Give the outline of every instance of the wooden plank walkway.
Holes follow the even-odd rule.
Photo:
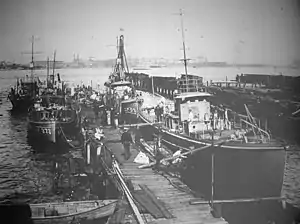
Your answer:
[[[119,130],[111,128],[105,128],[104,130],[106,146],[111,149],[120,165],[121,170],[125,179],[129,179],[133,185],[134,191],[139,190],[143,190],[147,192],[152,192],[156,198],[163,206],[167,210],[163,213],[169,213],[174,217],[169,219],[163,218],[156,219],[148,213],[141,214],[145,222],[145,223],[172,224],[213,224],[229,224],[223,218],[214,218],[210,212],[210,206],[206,204],[198,205],[190,205],[189,201],[195,197],[191,194],[181,190],[172,185],[171,182],[179,182],[179,180],[171,177],[167,178],[161,175],[157,172],[151,169],[138,169],[139,164],[133,162],[139,152],[136,146],[131,147],[131,156],[129,160],[125,161],[122,153],[124,152],[123,147],[120,141],[121,132]],[[137,223],[134,218],[133,214],[127,209],[123,223]]]

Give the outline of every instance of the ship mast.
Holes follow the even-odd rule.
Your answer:
[[[31,78],[33,78],[34,63],[34,54],[33,56],[34,52],[34,37],[32,34],[32,41],[31,39],[32,44],[32,48],[31,51],[32,49],[31,56],[31,62],[30,66],[31,72]]]
[[[116,63],[115,67],[114,72],[119,75],[121,80],[123,80],[125,75],[124,76],[124,72],[129,72],[126,55],[125,53],[124,46],[124,37],[122,34],[119,38],[119,41],[117,41],[117,47],[118,51],[117,52],[118,54]]]
[[[52,81],[52,85],[54,85],[55,81],[55,64],[56,54],[56,50],[54,50],[53,63],[53,74]]]
[[[181,23],[182,39],[183,48],[184,56],[184,60],[183,58],[185,68],[185,72],[186,76],[188,74],[187,69],[187,63],[188,59],[186,57],[186,52],[185,39],[184,30],[183,15],[182,9],[180,9]]]
[[[33,79],[34,71],[34,54],[39,54],[42,52],[34,52],[34,42],[36,37],[33,34],[31,38],[30,37],[31,41],[30,39],[31,43],[31,52],[22,52],[22,54],[29,54],[31,55],[31,59],[29,67],[31,71],[31,79]]]
[[[55,74],[55,60],[56,54],[56,50],[54,50],[53,64],[53,77],[55,76],[54,72]]]
[[[181,8],[179,14],[181,18],[181,23],[182,39],[183,51],[184,55],[184,59],[182,59],[184,63],[185,70],[185,74],[186,78],[185,76],[186,82],[187,92],[189,91],[188,82],[188,76],[187,65],[187,61],[190,60],[186,58],[186,49],[185,40],[184,29],[183,16],[183,12]]]
[[[49,57],[47,57],[47,80],[46,78],[47,85],[47,89],[49,85],[49,68],[50,70],[49,65]]]

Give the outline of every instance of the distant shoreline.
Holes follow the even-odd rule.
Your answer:
[[[201,63],[191,63],[190,62],[189,67],[198,68],[204,67],[219,68],[228,68],[232,67],[239,68],[245,68],[245,67],[249,68],[253,67],[254,68],[260,68],[258,67],[265,68],[272,68],[272,66],[275,70],[277,68],[296,69],[300,69],[300,66],[282,66],[284,65],[278,66],[272,65],[252,64],[221,64],[210,62],[212,63],[199,64]],[[96,68],[94,69],[105,68],[111,68],[111,66],[89,66],[61,66],[54,69],[57,69],[55,70],[68,69],[91,69]],[[7,71],[11,70],[13,71],[18,70],[22,70],[29,71],[30,69],[31,68],[26,68],[25,69],[23,65],[15,65],[14,69],[13,67],[9,66],[5,68],[0,68],[0,71]],[[180,64],[170,64],[161,68],[171,68],[183,66]],[[44,70],[47,68],[45,67],[37,67],[39,68],[35,68],[35,70]],[[133,71],[135,67],[140,67],[138,66],[129,66]],[[154,68],[149,68],[145,66],[145,70],[151,70]]]

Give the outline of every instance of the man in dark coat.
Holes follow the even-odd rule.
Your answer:
[[[128,129],[124,131],[121,137],[121,141],[123,145],[124,149],[124,154],[125,160],[128,160],[130,157],[130,144],[133,143],[132,137],[129,131],[129,129]]]
[[[99,111],[99,106],[96,100],[93,102],[93,107],[95,118],[96,119],[98,119]]]

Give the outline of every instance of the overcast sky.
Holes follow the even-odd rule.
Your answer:
[[[21,55],[21,51],[30,51],[30,38],[32,34],[40,37],[35,46],[36,50],[44,52],[36,60],[43,60],[57,48],[57,60],[71,61],[74,53],[79,53],[82,58],[95,57],[99,59],[112,58],[116,56],[116,49],[110,45],[116,44],[116,36],[120,34],[120,27],[124,30],[127,57],[161,57],[178,59],[182,58],[180,24],[180,17],[174,14],[182,7],[185,13],[184,21],[188,57],[193,59],[199,56],[207,57],[209,61],[221,61],[243,63],[265,63],[278,65],[291,63],[300,59],[299,39],[300,41],[299,3],[295,0],[156,0],[27,0],[0,0],[0,60],[15,60],[20,62],[29,61],[29,56]]]

